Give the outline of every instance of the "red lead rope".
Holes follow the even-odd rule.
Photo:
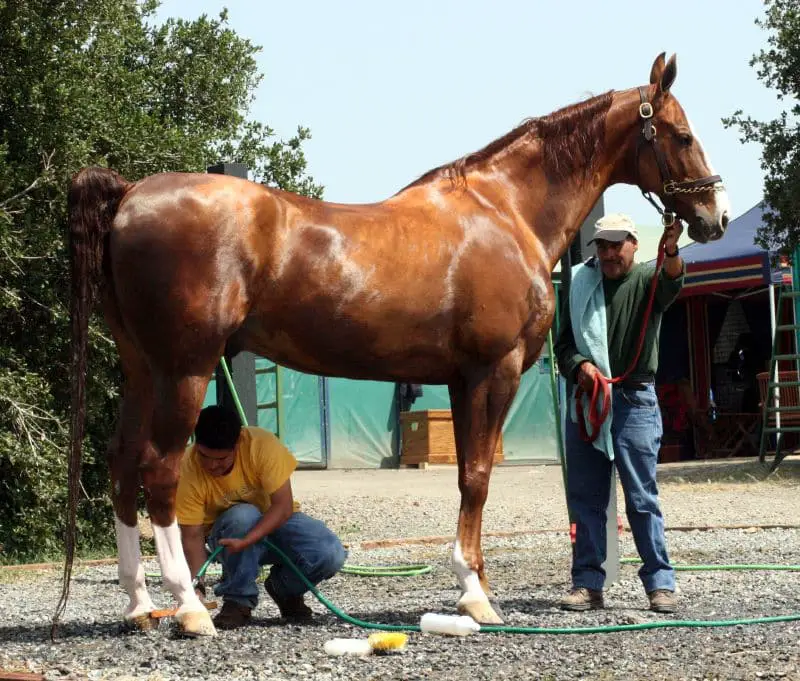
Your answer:
[[[580,436],[586,442],[592,442],[597,438],[610,410],[611,402],[610,385],[623,382],[636,367],[642,350],[648,324],[652,310],[659,276],[665,256],[666,231],[662,236],[659,245],[655,271],[651,284],[648,302],[635,356],[626,371],[618,377],[610,378],[603,376],[599,371],[595,373],[589,407],[588,420],[592,428],[591,435],[587,430],[586,420],[583,411],[581,399],[584,393],[582,386],[578,383],[575,394],[575,404]],[[602,390],[602,408],[598,413],[597,404],[598,399],[601,395]]]

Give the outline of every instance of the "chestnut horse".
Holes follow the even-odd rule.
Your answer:
[[[193,591],[173,508],[180,463],[212,374],[225,348],[247,350],[299,371],[346,378],[448,385],[451,400],[461,499],[452,565],[462,591],[457,608],[482,623],[501,622],[490,604],[480,539],[495,444],[523,373],[537,360],[553,319],[555,300],[550,274],[602,192],[615,183],[633,184],[664,202],[668,221],[676,215],[689,224],[689,235],[700,243],[719,238],[727,225],[729,206],[726,194],[680,104],[670,92],[677,70],[674,55],[666,64],[662,53],[652,64],[649,85],[602,94],[543,117],[531,119],[479,151],[429,172],[384,202],[367,205],[344,205],[314,200],[225,175],[166,173],[130,183],[111,170],[87,167],[74,177],[69,192],[72,281],[73,402],[69,521],[64,587],[55,622],[66,603],[75,538],[74,527],[83,425],[88,323],[95,284],[100,282],[104,316],[118,347],[125,379],[120,417],[108,451],[119,556],[119,580],[131,599],[123,617],[145,627],[154,606],[147,591],[140,555],[135,498],[141,486],[153,526],[163,582],[177,600],[179,625],[190,635],[214,634],[213,623]]]

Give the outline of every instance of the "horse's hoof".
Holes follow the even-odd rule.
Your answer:
[[[179,631],[182,636],[195,637],[215,636],[217,632],[210,615],[207,610],[187,612],[176,617]]]
[[[494,610],[486,597],[475,596],[471,594],[464,594],[458,602],[457,609],[460,614],[469,616],[479,624],[492,625],[498,625],[503,624],[503,620]]]
[[[137,616],[125,619],[125,624],[127,628],[139,631],[151,631],[155,629],[159,626],[159,619],[151,617],[151,613],[145,613]]]

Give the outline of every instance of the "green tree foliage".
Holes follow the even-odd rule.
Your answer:
[[[160,171],[202,171],[218,161],[246,162],[256,180],[319,198],[323,190],[307,176],[302,144],[310,133],[302,127],[289,141],[276,140],[270,127],[247,117],[260,76],[254,58],[260,49],[229,29],[224,11],[219,17],[154,23],[155,0],[0,0],[0,397],[0,563],[59,555],[61,550],[66,489],[66,443],[69,402],[68,264],[66,247],[66,191],[70,177],[81,167],[94,164],[110,166],[132,181]],[[81,552],[103,551],[114,544],[104,450],[116,415],[120,378],[115,348],[99,316],[92,321],[87,432],[82,483],[85,497],[79,513]]]
[[[776,90],[778,99],[786,104],[788,109],[781,112],[778,118],[768,121],[758,121],[739,110],[723,122],[728,126],[738,125],[744,142],[759,142],[763,147],[761,164],[765,174],[764,197],[770,209],[765,218],[766,226],[759,231],[757,240],[762,247],[775,249],[792,248],[800,243],[800,0],[765,0],[765,17],[756,20],[756,24],[768,32],[767,47],[754,56],[749,63],[757,69],[758,77],[769,87]]]

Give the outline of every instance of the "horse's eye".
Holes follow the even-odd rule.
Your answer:
[[[693,136],[689,133],[683,133],[679,135],[680,142],[685,146],[690,146],[693,141]]]

